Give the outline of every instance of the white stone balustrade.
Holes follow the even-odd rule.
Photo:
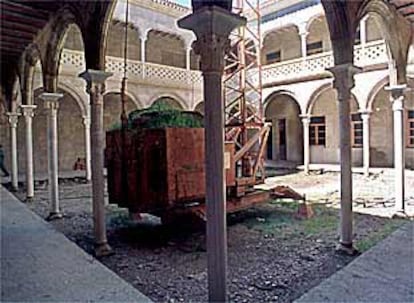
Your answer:
[[[166,86],[179,86],[188,87],[188,85],[193,85],[197,88],[201,88],[202,82],[202,77],[199,71],[188,70],[181,68],[152,63],[128,60],[127,68],[128,78],[132,81],[162,84]],[[262,73],[262,83],[265,84],[297,78],[315,75],[325,72],[329,68],[334,66],[333,55],[331,51],[300,58],[263,66]],[[355,58],[355,65],[361,67],[379,64],[388,62],[386,47],[384,40],[379,40],[362,45],[357,45],[354,50]],[[62,53],[62,68],[74,68],[82,72],[85,68],[83,52],[65,49]],[[124,66],[124,62],[122,58],[106,56],[106,71],[113,73],[115,75],[123,75]],[[251,70],[252,82],[255,82],[257,72]]]
[[[334,66],[334,61],[332,52],[331,51],[305,57],[307,59],[300,58],[264,66],[263,65],[262,80],[264,84],[291,79],[315,75],[326,71],[326,69]],[[388,63],[388,58],[385,41],[381,40],[368,43],[363,46],[359,45],[355,46],[354,55],[356,66],[362,67],[384,63]]]
[[[168,86],[170,84],[175,85],[191,85],[200,86],[202,83],[202,77],[200,71],[190,71],[183,68],[175,67],[152,63],[143,63],[139,61],[132,60],[128,60],[127,67],[128,78],[132,81],[143,82],[154,82]],[[85,70],[84,56],[83,52],[65,49],[62,53],[61,61],[63,70],[67,68],[81,71]],[[106,71],[113,73],[115,75],[122,75],[124,70],[124,60],[118,57],[106,56]]]

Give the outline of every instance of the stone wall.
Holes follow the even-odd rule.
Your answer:
[[[327,89],[315,100],[311,109],[311,115],[315,117],[325,116],[326,142],[325,146],[319,145],[310,145],[310,157],[311,163],[335,164],[339,163],[339,135],[338,112],[338,108],[336,91],[332,89]],[[352,154],[353,158],[353,165],[362,165],[362,148],[353,148]],[[355,100],[351,104],[351,113],[354,113],[358,111],[358,106]]]
[[[294,99],[286,95],[279,95],[271,99],[270,99],[265,111],[265,119],[272,122],[271,140],[272,144],[272,160],[280,160],[280,137],[279,135],[280,131],[278,123],[279,119],[285,119],[286,135],[286,160],[298,163],[303,163],[303,128],[299,117],[300,113],[299,107]]]

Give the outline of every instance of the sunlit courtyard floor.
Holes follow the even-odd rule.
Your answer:
[[[301,172],[283,171],[279,176],[266,179],[266,187],[281,184],[290,186],[299,192],[305,194],[315,213],[313,218],[305,220],[296,218],[298,203],[294,201],[273,200],[256,207],[228,216],[229,295],[232,302],[291,302],[356,258],[336,254],[335,249],[338,239],[339,173],[312,174],[308,176]],[[204,232],[161,225],[158,217],[144,216],[141,222],[130,221],[127,210],[108,204],[107,209],[108,238],[115,252],[113,256],[102,258],[101,262],[156,302],[207,301],[206,253]],[[354,221],[355,245],[362,252],[367,250],[407,221],[389,218],[393,212],[392,177],[386,174],[375,174],[367,178],[354,173],[355,212]],[[61,205],[66,217],[61,220],[52,222],[53,226],[86,251],[92,253],[93,249],[91,184],[82,184],[80,179],[61,180],[60,191]],[[34,202],[27,205],[45,219],[49,211],[47,184],[38,183]],[[407,205],[410,212],[413,206],[413,179],[407,178]],[[25,192],[21,191],[15,194],[23,201]]]

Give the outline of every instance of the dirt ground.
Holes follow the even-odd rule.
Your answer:
[[[271,201],[257,207],[228,216],[228,283],[230,302],[291,302],[350,262],[355,258],[336,254],[334,249],[337,243],[338,209],[333,207],[337,200],[334,189],[328,187],[337,183],[338,175],[333,173],[305,177],[300,173],[286,176],[276,182],[288,181],[298,188],[303,189],[322,186],[330,193],[325,200],[312,199],[312,205],[316,216],[307,220],[296,219],[297,203],[293,201]],[[106,257],[99,260],[155,302],[201,302],[207,299],[206,253],[204,232],[179,229],[178,227],[162,226],[158,218],[147,216],[139,223],[130,221],[127,211],[108,204],[107,213],[108,241],[116,253],[112,256]],[[89,253],[93,251],[91,188],[89,184],[82,184],[80,179],[60,181],[61,206],[65,215],[63,219],[51,222],[52,225]],[[404,221],[357,213],[354,218],[356,246],[363,252],[401,225]],[[27,204],[30,208],[44,218],[48,216],[48,193],[46,184],[37,184],[34,202]],[[21,191],[15,194],[22,200],[25,192]]]

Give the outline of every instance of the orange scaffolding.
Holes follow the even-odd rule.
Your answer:
[[[263,182],[265,176],[264,169],[264,152],[270,127],[265,124],[263,116],[262,88],[261,44],[261,17],[259,0],[236,0],[232,11],[248,19],[246,26],[241,27],[231,34],[231,48],[226,58],[226,63],[224,79],[224,85],[226,128],[225,137],[227,141],[232,141],[236,144],[237,150],[235,158],[237,170],[237,178],[241,181],[239,185],[245,184],[249,186]]]

